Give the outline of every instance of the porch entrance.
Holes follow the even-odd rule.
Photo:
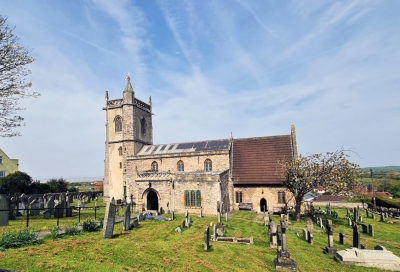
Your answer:
[[[265,198],[262,198],[260,201],[260,211],[262,212],[266,212],[267,210],[267,202]]]
[[[148,192],[147,197],[147,210],[154,210],[158,211],[159,207],[158,206],[158,198],[157,193],[153,190],[152,190]]]

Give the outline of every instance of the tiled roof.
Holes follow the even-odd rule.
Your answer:
[[[281,167],[278,163],[278,160],[285,158],[284,157],[293,155],[292,140],[291,135],[282,135],[280,136],[275,136],[240,139],[235,139],[233,142],[233,162],[232,175],[234,184],[263,184],[267,185],[280,184],[283,180],[281,177]]]
[[[139,151],[137,155],[154,155],[163,154],[180,153],[191,152],[210,151],[225,150],[229,150],[229,139],[223,139],[221,140],[214,140],[195,142],[180,143],[170,144],[150,145],[146,145]]]

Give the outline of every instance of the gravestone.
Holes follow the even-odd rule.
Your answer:
[[[328,246],[325,248],[324,253],[327,254],[335,254],[336,252],[336,250],[333,245],[333,234],[334,228],[331,220],[327,220],[326,228],[326,232],[328,236]]]
[[[209,242],[210,240],[209,228],[208,226],[205,230],[204,235],[204,250],[207,251],[209,250],[210,246]]]
[[[139,225],[139,221],[138,218],[135,218],[130,225],[130,228],[134,228],[138,226]]]
[[[144,219],[144,215],[141,213],[140,213],[137,218],[138,218],[139,222],[142,222]]]
[[[358,221],[361,222],[363,221],[363,219],[361,215],[358,217]]]
[[[353,231],[353,246],[351,247],[358,248],[360,247],[360,235],[358,229],[358,225],[356,224],[354,224]]]
[[[45,210],[43,213],[43,218],[46,219],[50,219],[51,218],[51,214],[50,210]]]
[[[369,218],[369,212],[367,208],[366,213],[366,217]]]
[[[365,245],[361,243],[360,244],[360,249],[367,249]]]
[[[362,233],[368,233],[368,226],[365,224],[361,224],[362,228]]]
[[[353,220],[356,222],[358,218],[358,210],[359,209],[355,208],[353,210]]]
[[[131,219],[131,214],[130,205],[128,205],[130,204],[126,205],[124,215],[124,219],[123,223],[124,231],[128,231],[131,227],[130,221]]]
[[[58,203],[60,204],[55,205],[54,210],[54,218],[63,218],[63,206],[64,206],[62,202]]]
[[[104,221],[103,226],[103,238],[112,238],[113,234],[114,225],[116,212],[116,206],[114,203],[110,202],[108,203],[107,203]]]
[[[202,218],[203,217],[202,210],[202,206],[200,207],[199,218]]]
[[[78,200],[78,208],[85,208],[85,204],[82,200]]]
[[[391,252],[386,250],[374,250],[351,248],[352,249],[347,249],[337,252],[334,259],[340,263],[356,265],[360,266],[373,267],[381,269],[388,270],[399,271],[400,263],[400,258],[395,255]]]
[[[272,221],[269,226],[270,226],[270,247],[273,248],[277,248],[278,245],[277,240],[277,225]]]
[[[295,263],[293,259],[291,259],[290,253],[287,248],[286,234],[286,230],[288,227],[288,221],[287,216],[286,214],[278,227],[278,247],[280,243],[281,244],[281,248],[277,250],[277,255],[276,259],[274,259],[275,268],[277,269],[288,270],[295,270],[297,269],[297,265]]]
[[[8,226],[9,224],[9,212],[7,211],[0,211],[0,226]],[[0,194],[0,210],[2,209],[7,210],[5,209],[9,209],[8,198],[6,195],[2,194]]]
[[[55,204],[53,197],[49,197],[51,198],[47,201],[46,206],[45,208],[49,210],[52,216],[54,214],[54,210]]]
[[[227,222],[228,220],[228,213],[225,213],[225,218]]]
[[[181,224],[181,227],[182,229],[186,227],[186,220],[183,220]]]
[[[353,225],[352,221],[350,217],[348,217],[348,225],[351,226]]]
[[[313,244],[313,235],[309,230],[308,232],[308,242],[309,244]]]
[[[217,226],[215,225],[213,225],[213,241],[217,241],[218,234],[217,231]]]
[[[346,237],[344,233],[340,232],[339,235],[339,243],[343,245],[345,244],[345,237]]]
[[[370,223],[368,226],[368,232],[369,236],[374,237],[374,229],[372,225]]]
[[[68,206],[65,211],[65,217],[72,217],[73,207],[70,207],[68,202]]]
[[[175,232],[176,232],[181,234],[182,232],[181,228],[179,227],[178,226],[175,230]]]
[[[304,241],[308,241],[308,233],[307,229],[303,229],[302,231],[303,235],[303,239]]]
[[[175,215],[173,210],[172,213],[172,220],[175,220]]]
[[[347,211],[347,215],[345,216],[350,217],[350,212],[348,208]]]
[[[376,245],[374,248],[374,250],[387,250],[384,246],[380,245]]]
[[[375,214],[373,213],[371,213],[372,217],[372,219],[375,219]]]
[[[31,201],[29,206],[30,210],[30,214],[28,215],[33,216],[38,216],[40,213],[39,206],[39,202],[35,199],[32,202]]]
[[[115,205],[115,198],[113,197],[112,196],[111,203]]]
[[[42,198],[39,198],[39,206],[38,204],[40,211],[42,211],[44,210],[44,203]]]
[[[313,222],[311,218],[307,218],[307,230],[312,232],[314,230],[314,226]]]
[[[385,217],[383,212],[381,212],[380,216],[380,220],[381,222],[385,222]]]

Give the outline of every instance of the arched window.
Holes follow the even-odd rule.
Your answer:
[[[122,130],[122,117],[118,115],[119,116],[116,116],[114,120],[115,126],[115,132],[121,132]]]
[[[192,191],[186,190],[185,193],[185,206],[190,207],[201,207],[201,195],[200,190],[194,191],[193,189]]]
[[[287,203],[285,201],[285,192],[278,192],[278,204],[283,204]]]
[[[122,156],[122,149],[121,145],[118,149],[119,155],[120,156]]]
[[[204,163],[204,168],[206,172],[211,171],[212,171],[212,161],[210,159],[206,159]]]
[[[141,132],[142,134],[146,134],[146,129],[147,127],[146,120],[147,119],[143,118],[141,120]]]
[[[122,162],[120,162],[119,165],[120,169],[122,169]]]
[[[154,162],[152,162],[151,166],[151,170],[154,172],[158,172],[158,164],[155,160]]]
[[[184,171],[184,165],[183,161],[179,160],[181,161],[178,161],[177,166],[177,171],[182,172]]]

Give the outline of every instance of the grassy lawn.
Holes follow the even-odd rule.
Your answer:
[[[235,212],[228,222],[224,222],[226,231],[224,236],[235,237],[254,237],[254,245],[235,244],[211,242],[212,247],[209,252],[203,252],[204,230],[211,222],[216,223],[217,217],[192,217],[193,223],[191,227],[183,230],[180,235],[173,230],[184,220],[184,215],[177,215],[177,221],[147,221],[141,222],[138,228],[124,232],[121,223],[115,224],[113,239],[102,239],[101,232],[85,233],[80,236],[68,236],[53,240],[47,236],[41,245],[32,246],[16,249],[9,249],[0,253],[0,268],[21,271],[275,271],[273,261],[276,256],[276,250],[269,248],[267,227],[262,226],[262,220],[255,220],[257,214],[249,212]],[[381,271],[377,269],[342,265],[334,261],[333,257],[322,253],[327,244],[327,235],[318,227],[314,224],[314,244],[311,245],[302,240],[302,228],[306,228],[306,221],[298,222],[291,221],[291,225],[287,233],[288,248],[300,271]],[[372,224],[375,228],[375,237],[370,237],[366,234],[361,234],[361,242],[371,249],[378,244],[382,245],[400,257],[400,225],[396,221],[392,224],[379,222],[379,215],[375,220],[369,219],[363,219],[366,224]],[[352,231],[345,218],[346,211],[338,209],[339,219],[333,219],[335,247],[339,250],[350,247],[352,242]],[[25,226],[18,221],[10,221],[9,227],[0,227],[0,232],[17,229]],[[45,219],[32,220],[30,229],[37,230],[43,228]],[[78,221],[76,217],[60,220],[60,225],[70,225]],[[344,232],[346,236],[346,245],[339,245],[338,240],[338,232]],[[82,211],[82,216],[90,217],[93,211]],[[273,220],[279,222],[279,217],[274,215]],[[99,217],[105,217],[103,209]]]

